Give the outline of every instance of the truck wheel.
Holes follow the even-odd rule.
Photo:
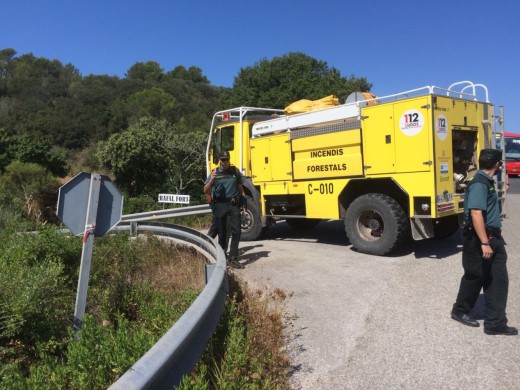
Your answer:
[[[247,197],[247,210],[241,212],[241,241],[254,241],[262,238],[265,233],[267,228],[262,226],[260,207],[251,197]]]
[[[361,196],[354,200],[348,208],[346,213],[345,226],[347,235],[353,247],[362,252],[375,255],[384,255],[398,248],[409,236],[409,223],[406,214],[398,203],[392,198],[384,194],[370,193]]]
[[[434,221],[433,225],[434,239],[442,239],[447,238],[458,232],[460,228],[458,216],[456,215],[447,217],[441,218]]]
[[[300,218],[290,218],[286,219],[287,224],[296,230],[306,230],[311,229],[317,225],[321,220],[322,219]]]

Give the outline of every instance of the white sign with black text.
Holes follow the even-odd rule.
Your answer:
[[[168,194],[159,194],[158,197],[158,202],[163,203],[172,203],[185,204],[189,204],[190,202],[190,196],[188,195]]]

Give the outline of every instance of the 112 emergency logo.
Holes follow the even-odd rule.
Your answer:
[[[424,125],[424,118],[421,112],[415,109],[411,109],[404,112],[401,117],[399,122],[401,131],[408,136],[414,136],[418,134],[422,129]]]
[[[448,132],[448,123],[446,118],[444,114],[440,114],[436,116],[435,127],[435,131],[438,138],[442,141],[443,141],[447,138]]]

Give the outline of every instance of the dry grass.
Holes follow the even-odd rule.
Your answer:
[[[170,220],[168,222],[175,224],[189,227],[196,230],[204,232],[208,230],[211,225],[212,219],[212,213],[205,213],[207,214],[193,215],[195,216],[177,217]]]
[[[283,309],[287,295],[283,290],[277,289],[267,292],[249,288],[246,282],[231,272],[229,276],[229,296],[228,307],[222,318],[218,329],[209,346],[202,364],[195,371],[187,387],[191,389],[206,388],[194,385],[201,376],[210,383],[212,388],[240,385],[247,389],[267,388],[272,389],[289,389],[288,378],[290,363],[286,353],[283,320]],[[138,238],[143,242],[135,248],[135,257],[140,258],[138,270],[132,276],[120,273],[120,277],[129,278],[149,286],[154,290],[163,292],[168,295],[188,290],[201,290],[204,285],[204,265],[208,260],[194,248],[166,239],[160,239],[152,235],[143,235]],[[201,372],[203,365],[210,367],[205,375]]]
[[[166,292],[166,294],[179,292],[189,290],[201,290],[204,286],[204,265],[209,262],[202,254],[192,247],[169,240],[165,239],[159,239],[147,234],[147,241],[141,249],[147,253],[146,261],[142,268],[142,272],[139,276],[142,282],[148,283],[154,290]]]
[[[264,374],[275,388],[288,389],[288,375],[290,367],[290,361],[286,353],[286,347],[283,323],[283,308],[288,295],[281,288],[266,292],[256,289],[250,289],[245,281],[234,274],[230,274],[230,294],[236,293],[238,305],[238,312],[246,319],[246,326],[250,343],[249,356],[250,361],[256,360],[263,363]]]
[[[251,377],[250,382],[255,383],[261,382],[269,384],[269,388],[284,389],[289,389],[288,378],[290,367],[290,361],[286,353],[283,319],[283,312],[285,301],[290,294],[280,289],[267,292],[250,288],[247,283],[232,272],[229,276],[229,297],[236,296],[237,308],[237,315],[244,319],[247,342],[247,356],[249,371],[243,374]],[[162,240],[149,236],[145,247],[148,254],[148,259],[145,267],[140,277],[157,289],[167,292],[177,292],[189,289],[199,289],[203,287],[203,268],[208,260],[194,248],[167,240]]]

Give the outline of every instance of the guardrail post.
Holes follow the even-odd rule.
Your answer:
[[[136,236],[137,234],[137,226],[138,228],[137,222],[130,222],[130,235],[132,236]]]
[[[205,284],[207,285],[208,282],[211,277],[212,274],[215,267],[215,265],[213,264],[205,264]]]

